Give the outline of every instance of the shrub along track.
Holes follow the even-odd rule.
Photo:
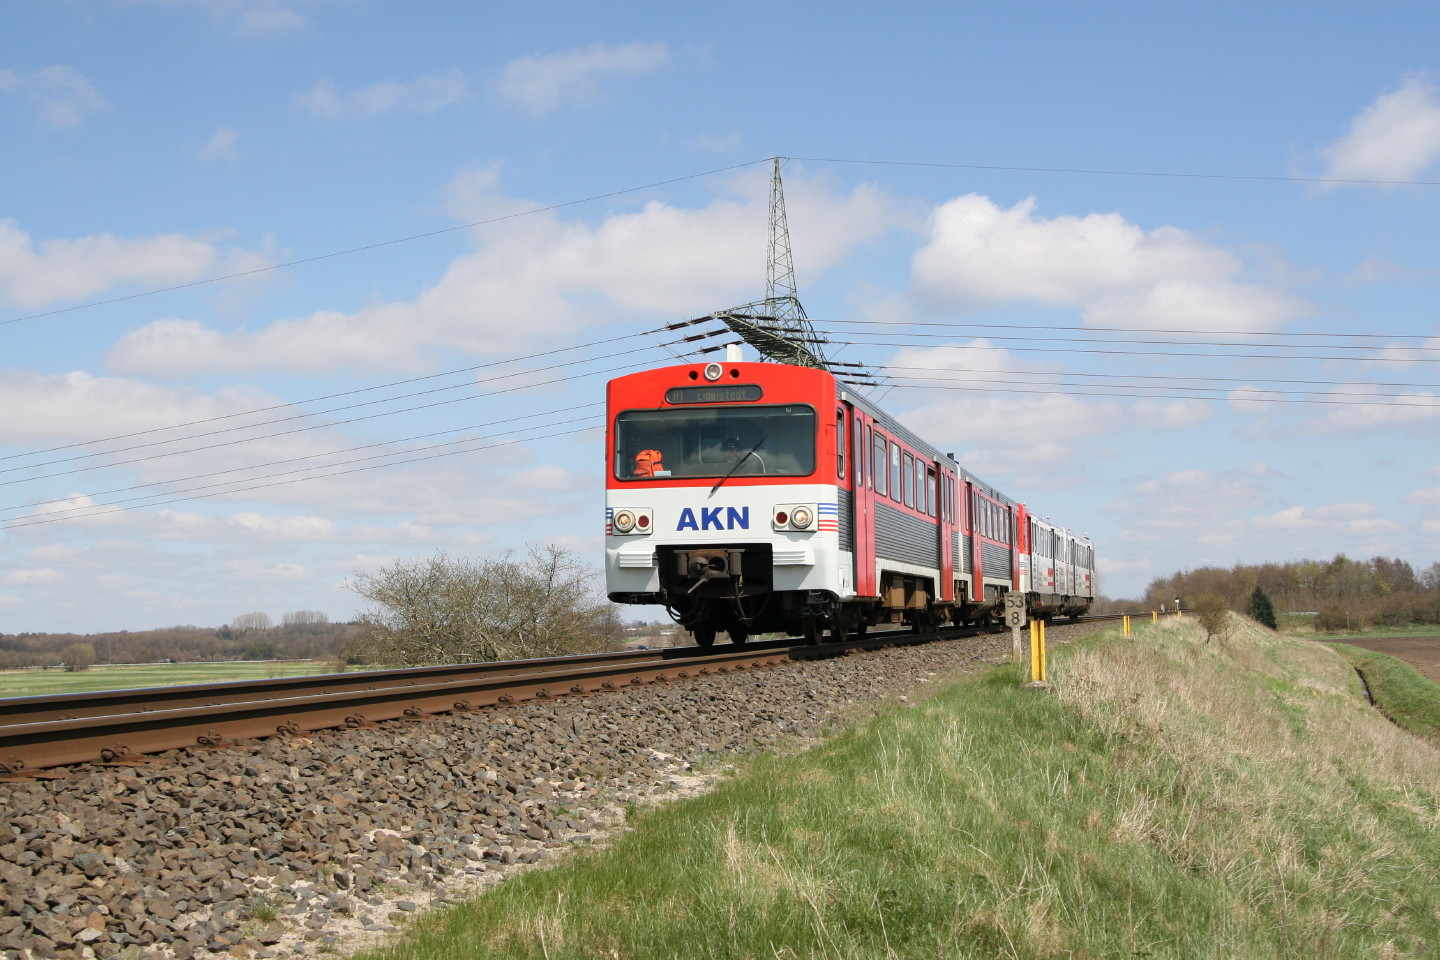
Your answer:
[[[221,750],[187,748],[127,762],[73,766],[64,778],[0,780],[0,899],[0,948],[6,956],[103,957],[281,956],[330,950],[341,935],[384,932],[416,906],[597,835],[623,818],[622,804],[671,795],[711,778],[690,769],[694,762],[812,739],[840,719],[946,672],[1004,661],[1011,637],[999,634],[853,652],[802,664],[773,651],[745,650],[778,661],[773,668],[699,677],[695,660],[665,662],[668,683],[621,684],[613,695],[535,698],[483,710],[294,734]],[[1050,628],[1053,640],[1095,628],[1083,625]]]

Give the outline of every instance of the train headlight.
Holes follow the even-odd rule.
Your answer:
[[[706,365],[704,369],[704,375],[706,379],[713,382],[718,380],[722,375],[723,369],[720,363],[712,362]]]
[[[637,518],[633,511],[625,510],[616,511],[613,517],[613,523],[615,531],[619,533],[629,533],[636,528]]]
[[[610,532],[619,535],[647,535],[653,532],[653,521],[652,510],[647,508],[624,508],[615,510],[610,518]]]
[[[791,512],[790,522],[793,527],[797,529],[809,529],[815,517],[809,507],[803,506],[795,506]]]

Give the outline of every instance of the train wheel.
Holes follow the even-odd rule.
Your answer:
[[[749,639],[749,633],[746,628],[739,626],[734,626],[727,631],[732,644],[737,645],[743,645]]]
[[[802,630],[806,643],[813,645],[819,645],[822,641],[822,636],[824,629],[824,623],[816,618],[806,616],[802,622]]]
[[[830,626],[830,641],[834,643],[844,643],[848,638],[850,631],[850,623],[851,617],[849,613],[843,610],[832,619]]]
[[[713,646],[716,638],[716,630],[714,626],[707,624],[701,624],[692,628],[692,635],[697,645],[706,648]]]

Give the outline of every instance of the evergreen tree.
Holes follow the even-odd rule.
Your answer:
[[[1254,589],[1248,603],[1247,614],[1257,622],[1271,629],[1277,629],[1277,623],[1272,602],[1258,585]]]

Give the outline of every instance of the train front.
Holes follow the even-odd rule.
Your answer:
[[[638,373],[610,381],[607,391],[606,581],[612,602],[662,605],[706,647],[723,631],[736,643],[763,631],[801,632],[819,611],[831,609],[844,588],[838,535],[835,380],[828,372],[779,364],[732,362],[683,365]]]

